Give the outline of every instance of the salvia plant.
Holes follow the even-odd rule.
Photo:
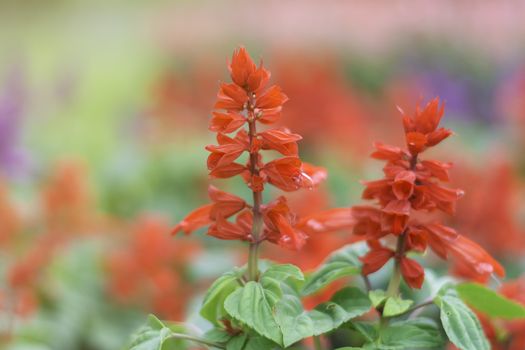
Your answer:
[[[173,234],[181,232],[188,234],[203,227],[208,227],[208,235],[224,240],[246,241],[248,253],[247,264],[225,273],[212,284],[205,295],[199,314],[210,323],[209,330],[201,335],[183,324],[163,322],[151,315],[146,323],[135,335],[127,349],[156,350],[200,348],[236,350],[309,349],[437,349],[451,346],[464,350],[481,350],[490,348],[479,321],[471,306],[491,316],[507,319],[524,317],[525,308],[503,297],[485,286],[494,275],[504,277],[504,268],[477,244],[441,223],[444,214],[453,214],[456,202],[464,192],[443,185],[449,178],[450,163],[426,159],[423,155],[427,149],[436,146],[453,133],[439,125],[445,109],[437,98],[408,116],[401,110],[407,148],[376,143],[371,157],[385,162],[383,179],[364,183],[363,199],[375,201],[376,205],[333,209],[300,218],[290,207],[284,195],[264,204],[263,192],[269,184],[285,192],[313,188],[327,177],[325,169],[303,162],[298,155],[298,142],[302,137],[284,128],[271,128],[280,119],[283,106],[288,99],[277,85],[268,87],[270,71],[254,63],[243,47],[234,52],[229,68],[232,83],[221,83],[209,127],[217,136],[217,144],[205,147],[210,153],[207,163],[211,178],[223,179],[240,176],[253,194],[250,201],[212,186],[208,190],[211,203],[195,210],[174,227]],[[305,275],[298,267],[289,264],[259,263],[259,249],[263,241],[299,251],[309,236],[343,229],[352,234],[352,244],[335,251],[318,269]],[[453,273],[467,283],[454,278],[437,278],[428,268],[426,277],[422,262],[428,249],[440,258],[451,261]],[[348,285],[334,293],[330,299],[307,311],[303,305],[303,298],[321,291],[333,282],[347,277]],[[388,285],[368,276],[380,270],[385,273],[390,268]],[[266,162],[266,151],[276,151],[280,156]]]

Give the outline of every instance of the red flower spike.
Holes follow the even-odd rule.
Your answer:
[[[209,194],[213,203],[200,208],[191,213],[173,229],[174,234],[180,231],[189,233],[201,227],[210,225],[208,234],[220,239],[248,241],[258,244],[264,240],[295,250],[300,249],[304,244],[307,237],[303,229],[312,232],[334,230],[343,227],[349,227],[351,218],[342,218],[340,213],[325,212],[313,217],[308,217],[301,221],[292,213],[283,197],[267,205],[261,203],[265,183],[269,183],[285,191],[293,191],[303,188],[312,188],[328,177],[325,169],[301,162],[298,156],[298,142],[302,137],[284,128],[280,128],[257,132],[257,123],[270,124],[277,122],[280,117],[283,105],[288,99],[279,86],[274,85],[266,88],[271,74],[261,64],[257,67],[245,49],[241,47],[234,52],[229,67],[232,83],[221,83],[215,105],[215,110],[210,121],[209,129],[217,134],[217,145],[209,145],[205,148],[210,152],[207,161],[210,178],[229,178],[240,174],[253,193],[254,203],[250,206],[242,199],[234,195],[210,186]],[[275,150],[286,157],[264,163],[260,150]],[[248,153],[246,165],[236,163],[243,153]],[[226,135],[238,131],[234,137]],[[235,222],[229,219],[236,214]]]
[[[420,264],[416,261],[412,259],[406,257],[402,257],[400,261],[400,267],[402,275],[406,283],[412,288],[421,289],[424,279],[424,271]]]
[[[416,261],[406,258],[406,253],[413,251],[424,252],[428,246],[439,256],[444,259],[451,258],[455,264],[455,271],[463,276],[480,281],[486,281],[492,272],[504,276],[503,267],[478,245],[462,236],[451,228],[438,224],[422,224],[413,218],[415,212],[420,211],[431,212],[437,210],[450,214],[454,213],[456,203],[464,194],[462,190],[443,187],[438,181],[449,181],[449,170],[453,164],[430,160],[421,160],[421,154],[428,148],[434,146],[453,133],[449,129],[439,128],[439,124],[444,112],[444,108],[436,97],[422,109],[418,108],[413,116],[404,115],[403,120],[407,146],[407,150],[380,143],[375,144],[376,151],[372,153],[371,157],[387,162],[383,168],[384,178],[379,180],[364,182],[365,188],[362,194],[363,199],[377,200],[380,208],[366,207],[354,207],[352,211],[355,221],[353,232],[356,236],[356,240],[368,240],[371,251],[362,258],[366,264],[366,272],[378,270],[389,258],[388,249],[381,247],[377,240],[390,235],[398,236],[404,244],[398,244],[395,254],[399,260],[399,267],[407,283],[414,288],[418,288],[422,285],[424,277],[423,270]]]

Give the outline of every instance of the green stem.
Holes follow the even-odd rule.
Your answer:
[[[313,336],[314,345],[314,349],[317,350],[323,350],[323,349],[320,336]]]
[[[387,290],[387,296],[396,296],[399,294],[399,290],[402,274],[401,276],[400,260],[405,253],[405,249],[406,231],[405,231],[397,238],[397,245],[396,249],[395,256],[394,270],[389,283]]]
[[[401,281],[401,273],[399,264],[397,260],[395,262],[393,274],[392,275],[386,293],[388,297],[397,296],[399,293],[399,289]]]
[[[209,347],[214,347],[220,349],[227,349],[221,344],[210,341],[196,337],[184,334],[178,333],[171,333],[168,338],[172,338],[191,341],[199,343]]]
[[[252,241],[249,248],[248,269],[248,279],[255,282],[258,278],[259,271],[258,264],[258,250],[261,239],[261,232],[263,225],[263,221],[261,211],[262,197],[262,193],[260,192],[253,191],[253,206],[252,210],[253,214]],[[259,159],[258,152],[250,152],[249,169],[252,175],[259,175],[258,163]],[[257,135],[256,128],[255,118],[252,111],[249,111],[249,132],[250,148]]]

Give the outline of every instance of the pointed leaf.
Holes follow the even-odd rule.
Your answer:
[[[373,306],[376,308],[382,305],[386,300],[388,298],[385,291],[383,290],[374,290],[369,292],[369,297],[371,301]]]
[[[466,306],[453,289],[448,289],[444,294],[437,297],[434,302],[441,308],[440,316],[443,327],[451,342],[457,347],[462,350],[489,350],[490,347],[482,329],[479,321],[475,314]]]
[[[495,317],[509,320],[516,319],[525,318],[525,306],[508,299],[492,290],[485,287],[479,284],[473,283],[464,283],[457,286],[457,290],[460,298],[475,309],[491,317]]]
[[[431,349],[442,348],[444,344],[444,340],[441,335],[438,325],[433,320],[422,318],[420,319],[408,320],[389,324],[388,327],[382,329],[380,333],[379,349],[392,350],[417,349]]]
[[[389,317],[401,314],[410,308],[414,301],[410,300],[404,300],[399,297],[389,297],[386,301],[383,311],[383,316],[388,317]]]
[[[224,304],[225,309],[231,316],[247,325],[261,335],[275,342],[280,345],[282,344],[282,334],[273,314],[273,308],[277,301],[274,294],[266,291],[261,284],[250,280],[244,287],[238,289],[228,296]]]
[[[325,263],[316,271],[309,276],[303,288],[302,293],[304,295],[309,295],[318,291],[330,283],[340,278],[359,274],[361,269],[357,254],[354,251],[352,246],[347,246],[337,251],[327,259]]]
[[[319,305],[315,309],[308,312],[303,309],[300,299],[293,295],[285,295],[281,301],[276,305],[276,319],[281,328],[283,335],[283,345],[287,347],[300,340],[311,336],[318,335],[334,330],[346,322],[369,311],[371,307],[370,302],[365,294],[357,288],[345,288],[334,295],[330,301]]]
[[[243,275],[243,270],[238,269],[236,270],[227,272],[217,279],[208,290],[205,296],[200,313],[204,318],[213,323],[216,324],[227,314],[224,308],[224,302],[226,298],[238,288],[242,287],[241,286],[238,280]]]

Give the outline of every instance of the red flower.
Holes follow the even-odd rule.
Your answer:
[[[295,191],[301,188],[309,188],[314,186],[315,184],[311,178],[302,170],[302,163],[300,159],[296,157],[285,157],[271,161],[265,164],[261,170],[261,174],[266,178],[268,182],[284,191]]]
[[[479,245],[463,236],[460,235],[450,228],[440,224],[423,225],[422,228],[426,231],[428,241],[432,249],[441,257],[445,259],[450,255],[456,261],[465,277],[477,280],[485,283],[493,272],[503,278],[505,274],[504,268]]]
[[[371,241],[368,245],[371,245],[371,249],[366,255],[359,258],[363,262],[362,273],[364,275],[368,275],[381,269],[389,260],[395,256],[395,252],[390,249],[382,247],[378,242]]]
[[[274,201],[267,205],[263,210],[263,216],[266,227],[265,232],[265,237],[271,242],[276,243],[284,247],[295,250],[299,250],[305,243],[307,237],[305,233],[294,227],[295,221],[296,219],[294,214],[292,214],[289,208],[285,197],[281,196]]]
[[[451,131],[443,128],[437,129],[437,128],[444,113],[444,105],[439,106],[439,99],[436,98],[427,104],[422,111],[418,106],[415,113],[412,117],[404,115],[403,122],[406,134],[407,145],[411,153],[415,155],[423,151],[428,147],[435,146],[453,133]]]
[[[342,229],[351,229],[355,224],[355,219],[352,214],[352,209],[348,208],[337,208],[319,212],[302,217],[295,227],[297,227],[310,235],[316,233],[329,232]]]
[[[420,289],[423,283],[424,279],[424,271],[420,264],[416,261],[412,259],[406,257],[402,257],[400,261],[400,269],[403,277],[405,281],[410,287]]]
[[[296,250],[302,247],[306,239],[306,234],[296,225],[298,221],[282,197],[264,206],[261,193],[265,183],[269,183],[285,191],[293,191],[303,188],[311,188],[326,179],[326,170],[303,162],[298,157],[298,142],[302,137],[284,128],[271,129],[257,132],[257,123],[272,124],[279,119],[283,104],[289,99],[277,85],[266,88],[271,73],[261,66],[257,67],[243,47],[234,52],[229,68],[233,83],[221,83],[214,108],[222,111],[214,111],[209,127],[211,131],[217,132],[217,145],[209,145],[205,148],[210,152],[207,162],[210,176],[216,178],[229,178],[240,174],[252,192],[254,201],[252,206],[248,206],[245,200],[210,186],[209,195],[214,203],[197,209],[191,213],[173,229],[173,234],[183,230],[187,234],[201,227],[210,225],[208,234],[220,239],[248,241],[256,245],[265,240]],[[275,150],[286,157],[265,163],[260,150]],[[235,162],[246,152],[248,160],[245,165]],[[239,129],[234,137],[226,136]],[[236,220],[227,220],[234,215]],[[247,128],[241,128],[247,123]]]
[[[244,110],[248,101],[248,96],[245,90],[235,84],[226,84],[222,83],[219,91],[217,95],[217,101],[214,107],[217,109],[223,109],[229,111],[240,111]]]
[[[207,163],[210,170],[214,170],[229,166],[245,151],[249,148],[249,142],[245,131],[239,131],[234,139],[224,134],[219,133],[217,136],[218,146],[210,145],[206,146],[206,150],[210,152]]]
[[[182,230],[185,234],[189,234],[198,229],[202,227],[208,226],[212,221],[210,214],[214,204],[209,204],[198,208],[194,210],[189,214],[179,223],[173,228],[172,232],[173,236]]]
[[[233,53],[231,64],[229,66],[231,77],[234,83],[249,92],[256,92],[267,84],[270,77],[270,72],[262,67],[262,63],[258,69],[243,46]]]
[[[457,234],[454,230],[439,224],[423,225],[413,218],[415,212],[420,211],[431,212],[437,210],[450,214],[454,213],[456,202],[465,194],[462,190],[448,188],[440,185],[438,181],[449,181],[448,171],[453,164],[430,160],[421,160],[420,155],[426,149],[437,144],[450,135],[451,131],[438,126],[444,111],[443,106],[439,107],[439,99],[435,98],[422,111],[418,108],[413,117],[404,116],[403,120],[408,151],[397,147],[377,143],[371,157],[386,161],[383,170],[385,177],[378,180],[365,182],[362,198],[377,200],[380,208],[376,209],[369,207],[354,207],[353,214],[356,221],[352,232],[359,238],[372,242],[388,235],[398,236],[398,242],[395,254],[397,262],[396,268],[400,268],[407,284],[414,288],[420,288],[423,282],[424,274],[418,263],[405,257],[411,251],[424,252],[429,245],[443,260],[450,256],[462,274],[480,280],[486,280],[491,273],[504,274],[503,268],[477,244]],[[374,271],[382,266],[388,259],[387,248],[377,248],[377,243],[373,243],[371,251],[364,257],[366,271]]]
[[[212,118],[210,121],[209,130],[214,132],[221,133],[230,133],[235,131],[246,123],[245,117],[240,114],[232,112],[227,113],[213,112],[212,114]]]
[[[291,133],[286,129],[271,129],[263,132],[259,133],[259,137],[261,138],[262,142],[262,149],[270,149],[275,150],[286,156],[298,156],[298,147],[297,142],[303,138],[300,135]]]

